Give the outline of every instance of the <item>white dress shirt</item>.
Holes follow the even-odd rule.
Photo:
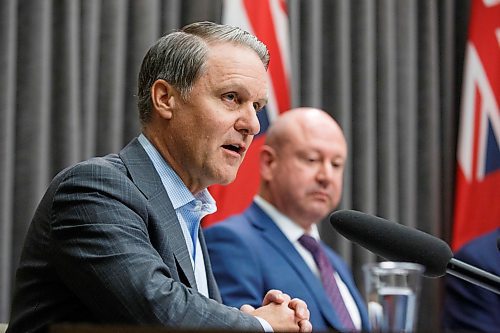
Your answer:
[[[254,197],[254,201],[271,219],[292,244],[314,274],[320,279],[320,273],[312,255],[308,250],[299,243],[298,239],[305,233],[304,229],[289,218],[280,212],[271,204],[258,195]],[[352,296],[344,282],[341,279],[337,272],[335,272],[334,276],[344,302],[347,308],[356,329],[361,330],[361,317],[357,306]],[[316,224],[313,224],[308,234],[313,237],[318,241],[320,240],[318,229]]]

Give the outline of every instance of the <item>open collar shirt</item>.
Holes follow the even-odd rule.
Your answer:
[[[181,227],[186,244],[189,251],[194,272],[197,286],[199,292],[208,297],[208,289],[205,264],[198,235],[199,225],[201,220],[205,215],[213,213],[217,210],[215,201],[206,188],[194,196],[189,190],[176,173],[146,137],[142,133],[138,139],[152,162],[172,203]],[[189,228],[190,224],[189,219],[193,218],[193,213],[197,219],[194,223],[193,230]],[[192,239],[191,233],[195,235]],[[193,239],[197,240],[194,243]]]

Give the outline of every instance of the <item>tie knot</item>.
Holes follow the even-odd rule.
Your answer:
[[[314,254],[315,253],[319,250],[320,246],[319,242],[314,238],[313,237],[306,234],[303,234],[298,240],[301,245],[305,247],[308,251]]]

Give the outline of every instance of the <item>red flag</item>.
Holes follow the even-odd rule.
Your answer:
[[[464,70],[461,113],[457,157],[458,162],[456,183],[455,216],[452,247],[455,251],[472,239],[500,226],[500,113],[499,109],[500,93],[500,0],[473,0],[471,7],[471,12]]]
[[[269,83],[269,103],[259,114],[259,119],[261,127],[260,133],[255,137],[238,172],[236,179],[232,184],[225,186],[216,185],[209,188],[217,203],[218,211],[204,219],[203,225],[207,226],[231,215],[239,213],[247,207],[258,190],[260,177],[259,172],[259,151],[265,139],[265,133],[269,125],[278,114],[290,109],[289,85],[288,81],[289,73],[289,27],[286,4],[286,0],[225,0],[223,10],[223,23],[239,27],[257,36],[267,46],[271,56],[270,64],[268,69]]]

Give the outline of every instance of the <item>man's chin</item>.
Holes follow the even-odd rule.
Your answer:
[[[223,186],[231,184],[236,178],[237,173],[232,171],[230,172],[226,170],[225,172],[219,174],[215,182],[216,184],[223,185]]]
[[[321,219],[325,217],[333,210],[330,205],[326,204],[321,204],[315,203],[317,204],[312,204],[307,208],[309,209],[312,216],[315,216],[316,219]]]

